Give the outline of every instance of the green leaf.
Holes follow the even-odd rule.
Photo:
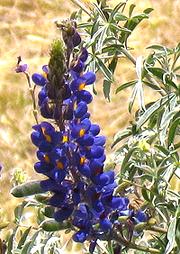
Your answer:
[[[103,92],[106,99],[108,99],[109,102],[110,100],[110,90],[112,82],[109,81],[105,79],[103,82]]]
[[[142,188],[142,193],[143,197],[146,201],[151,202],[150,195],[148,194],[150,194],[148,190],[146,188]]]
[[[22,204],[18,205],[15,209],[14,212],[15,218],[15,222],[19,223],[21,219],[23,212],[24,209],[28,202],[24,201],[23,200]]]
[[[99,28],[92,36],[92,37],[88,43],[87,46],[88,47],[92,46],[94,43],[95,45],[95,43],[97,39],[100,35],[102,32],[103,34],[103,31],[107,28],[103,26],[104,27],[99,27]]]
[[[124,16],[124,15],[118,13],[118,12],[120,8],[125,6],[127,4],[125,3],[120,3],[116,5],[111,14],[108,20],[108,22],[111,22],[114,18],[115,20],[116,15],[119,15],[117,14]]]
[[[130,136],[132,134],[132,130],[130,129],[126,129],[126,130],[118,132],[115,136],[114,139],[114,141],[111,147],[112,148],[118,143],[125,138]]]
[[[123,84],[117,88],[115,94],[116,92],[116,94],[125,89],[131,86],[136,84],[137,82],[137,80],[133,80],[131,81],[130,81],[126,83]]]
[[[107,22],[107,19],[101,8],[95,3],[93,3],[94,6],[96,11],[97,11],[99,15],[102,19],[103,20],[106,22]]]
[[[101,33],[97,41],[96,45],[97,51],[95,52],[101,52],[102,50],[102,46],[103,48],[104,41],[107,36],[108,31],[108,27],[106,26],[104,26],[104,28]]]
[[[169,154],[169,150],[167,149],[163,146],[157,145],[155,143],[155,148],[156,148],[164,154],[164,155],[168,156]]]
[[[45,221],[41,224],[41,228],[46,231],[51,232],[56,231],[63,230],[67,229],[71,227],[71,223],[67,221],[65,221],[61,223],[59,223],[53,219],[49,219]]]
[[[130,18],[132,14],[134,9],[136,6],[135,4],[131,4],[129,8],[129,16]]]
[[[18,225],[17,227],[15,227],[13,231],[8,240],[7,247],[7,253],[5,254],[12,254],[13,253],[14,245],[14,238],[18,229]]]
[[[167,138],[167,131],[169,127],[170,123],[172,120],[177,111],[176,103],[177,101],[175,96],[170,102],[171,105],[168,105],[165,109],[163,114],[160,120],[159,130],[160,134],[159,132],[159,137],[161,144],[163,144],[165,147],[165,143]]]
[[[145,14],[149,14],[155,9],[152,8],[148,8],[143,11]]]
[[[178,245],[180,249],[180,215],[177,221],[176,234],[175,238],[177,245],[177,247]]]
[[[124,27],[121,27],[113,23],[112,22],[109,26],[111,31],[116,34],[118,33],[116,32],[121,32],[129,34],[131,34],[131,30],[128,29]]]
[[[146,85],[154,90],[159,91],[161,88],[158,86],[152,83],[148,82],[144,80],[142,82]]]
[[[44,193],[44,190],[41,188],[40,183],[42,181],[30,181],[32,182],[25,183],[15,187],[11,190],[11,194],[16,197],[24,197],[37,194],[42,193]]]
[[[21,249],[24,244],[25,243],[28,236],[30,232],[31,228],[32,227],[30,227],[26,229],[21,237],[21,239],[19,241],[17,248],[20,249]]]
[[[172,249],[173,250],[175,243],[175,237],[176,225],[177,219],[176,217],[172,219],[171,220],[168,230],[167,234],[168,244],[167,243],[166,249],[164,254],[168,254],[171,253]]]
[[[137,95],[138,91],[138,89],[137,82],[133,89],[133,91],[131,95],[130,100],[128,107],[129,112],[131,113],[133,105],[134,105],[135,99]]]
[[[119,13],[116,13],[114,17],[115,21],[119,22],[120,21],[125,21],[129,18],[128,17]]]
[[[137,130],[147,121],[148,121],[151,116],[157,111],[161,108],[168,102],[172,99],[173,99],[175,95],[176,94],[172,93],[170,94],[169,94],[161,98],[157,101],[145,111],[143,115],[141,116],[137,122]]]
[[[44,209],[43,213],[46,217],[51,218],[53,218],[54,212],[55,212],[55,208],[51,206],[46,206]]]
[[[154,44],[149,46],[148,45],[147,49],[152,49],[160,51],[168,50],[169,49],[164,46],[158,44]]]
[[[168,145],[169,147],[172,143],[173,144],[176,133],[177,128],[180,126],[180,117],[176,118],[175,119],[171,124],[169,129],[168,140]]]
[[[112,72],[108,69],[108,68],[103,62],[100,58],[96,57],[97,62],[100,70],[101,70],[105,77],[108,81],[113,82]]]
[[[87,28],[91,28],[93,25],[93,23],[89,22],[83,22],[85,23],[81,23],[77,25],[78,29]]]

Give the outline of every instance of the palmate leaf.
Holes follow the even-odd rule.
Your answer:
[[[134,17],[129,18],[126,22],[124,26],[124,28],[126,28],[132,32],[140,22],[144,19],[146,19],[150,17],[147,14],[143,13],[142,14],[134,16]],[[130,34],[124,33],[126,32],[121,32],[120,38],[120,42],[122,43],[126,42]]]
[[[140,129],[143,124],[157,111],[172,99],[173,99],[175,95],[176,94],[173,93],[169,94],[161,98],[157,101],[151,106],[147,109],[139,119],[136,126],[137,130]]]

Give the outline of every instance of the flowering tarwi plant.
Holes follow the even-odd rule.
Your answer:
[[[15,72],[24,73],[27,79],[33,103],[33,113],[36,121],[31,136],[32,143],[37,147],[36,155],[38,160],[34,165],[35,171],[43,176],[40,180],[24,183],[13,188],[12,193],[15,197],[24,197],[33,195],[32,199],[26,200],[15,210],[16,220],[16,227],[8,242],[8,254],[14,249],[18,253],[60,253],[60,247],[56,245],[59,231],[64,229],[66,233],[71,232],[73,241],[83,243],[85,253],[105,253],[113,254],[128,253],[129,249],[133,249],[137,253],[178,253],[179,249],[179,194],[169,189],[169,183],[174,174],[179,178],[179,156],[178,152],[179,144],[176,140],[176,135],[179,131],[179,88],[176,82],[179,77],[176,72],[180,69],[176,64],[180,55],[179,50],[179,45],[174,49],[154,45],[148,48],[155,50],[143,61],[141,56],[136,61],[127,48],[128,39],[134,29],[142,20],[147,18],[152,9],[148,8],[140,15],[132,16],[135,5],[131,5],[129,9],[129,16],[123,15],[126,3],[120,3],[113,9],[109,7],[105,1],[97,1],[89,11],[78,1],[74,1],[82,10],[74,14],[69,19],[61,22],[57,21],[56,25],[61,33],[60,39],[54,40],[51,46],[49,63],[42,66],[42,73],[35,73],[30,76],[27,64],[23,63],[19,56]],[[125,131],[116,133],[112,147],[116,146],[125,138],[129,138],[114,153],[114,163],[119,165],[120,171],[116,176],[113,165],[105,167],[106,157],[105,147],[106,137],[100,134],[100,126],[92,122],[88,106],[93,99],[90,89],[95,91],[96,72],[101,71],[104,78],[103,87],[105,98],[110,100],[110,92],[118,59],[124,56],[136,66],[137,79],[126,83],[117,88],[116,93],[133,85],[134,87],[129,106],[130,113],[137,95],[140,109],[135,114],[134,121]],[[22,220],[23,210],[30,206],[38,207],[37,226],[27,228],[17,246],[12,244]],[[156,101],[145,105],[143,95],[143,83],[158,92],[161,97]],[[51,244],[49,249],[45,251],[46,242],[55,238],[56,244]],[[145,244],[137,243],[146,230],[148,236],[144,238]],[[82,21],[82,11],[88,15],[88,22]],[[85,42],[80,34],[82,28],[87,37]],[[29,243],[27,240],[30,234],[31,238]],[[168,66],[171,61],[173,66]],[[33,228],[34,234],[30,233]],[[132,192],[135,198],[131,197]],[[103,252],[101,245],[103,242]]]

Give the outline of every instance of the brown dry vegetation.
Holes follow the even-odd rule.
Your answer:
[[[0,108],[0,160],[3,164],[3,174],[0,185],[0,206],[11,211],[10,207],[18,201],[8,194],[10,190],[12,173],[15,168],[20,168],[27,173],[29,178],[33,178],[35,174],[33,171],[33,164],[36,160],[35,155],[35,149],[30,141],[31,126],[33,122],[31,102],[26,83],[25,77],[14,73],[17,56],[21,55],[30,66],[29,70],[32,74],[35,70],[40,70],[40,66],[48,62],[48,51],[51,40],[58,36],[53,21],[55,18],[61,19],[67,17],[75,6],[72,5],[70,0],[1,0],[0,3]],[[140,55],[147,55],[146,46],[155,43],[160,43],[170,47],[174,47],[180,39],[179,29],[180,25],[180,21],[179,17],[180,7],[178,0],[138,0],[134,1],[130,0],[129,3],[136,3],[137,7],[137,12],[151,6],[155,9],[151,16],[150,20],[143,21],[130,40],[130,46],[135,49],[131,52],[136,57]],[[109,137],[109,145],[114,134],[120,129],[125,127],[132,116],[127,113],[128,98],[130,90],[128,92],[123,92],[116,97],[113,94],[114,89],[120,84],[132,79],[135,75],[133,67],[130,63],[122,59],[119,63],[116,75],[116,81],[113,87],[111,103],[106,102],[101,91],[102,81],[100,75],[97,89],[100,93],[95,97],[91,110],[93,119],[101,125],[104,133]],[[146,89],[147,101],[153,93]],[[111,0],[110,3],[114,4],[118,2],[117,0]]]

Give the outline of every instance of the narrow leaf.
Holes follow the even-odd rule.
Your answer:
[[[175,119],[172,123],[169,129],[168,140],[168,146],[170,146],[174,141],[175,136],[177,128],[180,127],[180,117],[179,117]]]
[[[96,57],[99,68],[102,72],[107,80],[112,82],[113,80],[112,73],[103,62],[100,58]]]
[[[123,84],[117,88],[115,94],[116,92],[116,94],[125,89],[137,83],[137,80],[133,80],[131,81],[130,81],[126,83]]]
[[[21,238],[18,244],[17,248],[20,249],[21,249],[25,242],[30,232],[31,228],[32,227],[30,227],[26,229],[21,237]]]
[[[153,114],[162,107],[170,100],[173,98],[174,98],[175,95],[172,93],[173,94],[169,94],[163,97],[157,101],[151,106],[147,109],[137,122],[137,130],[150,118],[152,114]]]
[[[131,135],[132,134],[132,130],[128,129],[126,129],[126,130],[118,132],[115,136],[114,139],[114,141],[111,147],[112,148],[118,143],[125,138]]]

